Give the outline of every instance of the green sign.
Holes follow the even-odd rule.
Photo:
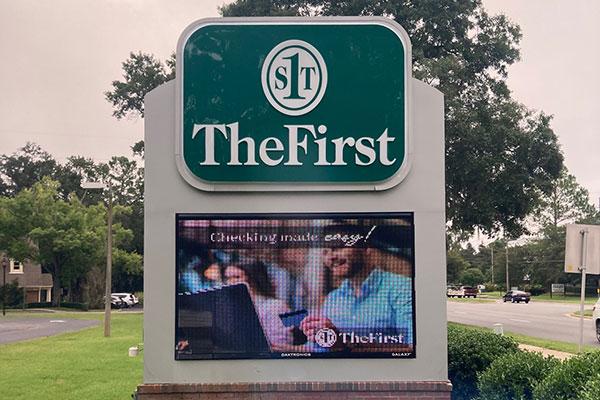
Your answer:
[[[185,179],[196,187],[207,190],[382,190],[398,184],[408,172],[409,90],[411,71],[410,41],[403,29],[388,18],[350,18],[304,19],[289,18],[221,19],[201,20],[188,27],[181,36],[177,52],[177,101],[178,167]]]

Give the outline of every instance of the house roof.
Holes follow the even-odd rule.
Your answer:
[[[52,275],[48,273],[42,273],[41,266],[38,264],[27,262],[23,262],[23,273],[10,273],[7,268],[6,278],[6,282],[9,283],[17,280],[19,287],[52,287],[53,284]]]

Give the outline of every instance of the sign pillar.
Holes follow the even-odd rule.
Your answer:
[[[183,395],[207,398],[279,398],[289,395],[335,399],[377,394],[403,399],[422,397],[449,399],[451,388],[447,378],[447,345],[446,338],[443,95],[411,77],[410,40],[402,28],[388,18],[307,18],[212,19],[195,22],[183,32],[178,47],[177,79],[152,91],[145,100],[145,352],[144,383],[138,389],[138,399],[164,399]]]

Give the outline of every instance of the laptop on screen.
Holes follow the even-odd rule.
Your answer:
[[[175,359],[212,359],[247,358],[259,355],[269,354],[271,350],[248,290],[245,284],[237,284],[207,290],[192,294],[178,294],[177,299],[177,309],[176,345]],[[187,346],[178,345],[182,341],[187,341]]]

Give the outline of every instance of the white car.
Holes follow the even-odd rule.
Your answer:
[[[600,297],[595,304],[593,308],[593,315],[592,319],[594,324],[597,339],[600,343]]]
[[[447,297],[456,297],[461,298],[465,297],[465,291],[463,287],[459,288],[455,286],[451,285],[447,287]]]
[[[130,293],[112,293],[111,296],[111,301],[114,305],[116,299],[117,304],[119,299],[121,303],[124,307],[132,307],[139,303],[138,299],[134,294]]]

